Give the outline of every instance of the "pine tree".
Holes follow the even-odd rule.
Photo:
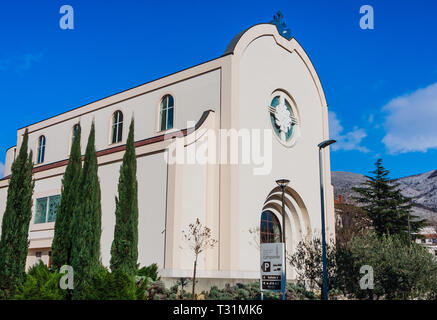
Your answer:
[[[120,170],[120,174],[118,188],[118,197],[115,198],[116,204],[116,209],[115,213],[116,219],[116,223],[114,233],[114,238],[111,249],[111,258],[110,265],[112,271],[121,270],[129,274],[134,275],[137,268],[138,250],[138,186],[136,174],[137,168],[134,141],[134,120],[132,119],[126,146],[126,150]]]
[[[388,176],[390,171],[384,168],[382,164],[382,159],[378,159],[375,164],[376,169],[371,172],[374,176],[366,176],[367,180],[363,186],[352,189],[360,194],[355,198],[362,206],[362,208],[371,220],[374,228],[377,234],[381,235],[385,234],[390,235],[410,235],[419,231],[425,224],[425,220],[421,220],[416,216],[412,215],[412,206],[411,199],[402,195],[398,184],[393,183]]]
[[[0,288],[11,294],[15,291],[16,285],[22,283],[25,277],[25,270],[26,260],[28,253],[28,239],[29,225],[32,214],[32,199],[34,184],[32,177],[33,162],[32,161],[32,150],[28,155],[28,130],[26,129],[18,156],[12,166],[12,172],[8,189],[6,209],[3,216],[1,237],[0,244]]]
[[[86,150],[83,167],[80,179],[80,190],[79,197],[80,205],[74,209],[71,232],[72,245],[71,256],[71,265],[74,270],[74,284],[73,299],[80,299],[83,295],[84,291],[91,285],[93,277],[97,274],[101,266],[100,259],[101,218],[101,194],[98,176],[98,167],[95,146],[95,127],[93,122],[91,129]]]
[[[71,231],[74,208],[80,207],[80,200],[79,196],[80,188],[80,178],[82,167],[82,160],[80,140],[81,140],[81,128],[79,124],[75,133],[71,149],[69,160],[62,182],[61,201],[57,213],[55,225],[54,237],[52,245],[52,265],[59,270],[62,265],[70,265],[71,261]]]

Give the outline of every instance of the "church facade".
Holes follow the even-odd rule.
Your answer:
[[[28,267],[40,259],[49,264],[57,208],[60,198],[62,182],[76,125],[80,123],[82,130],[82,150],[84,154],[89,131],[93,120],[96,127],[96,143],[102,199],[101,261],[109,267],[111,245],[114,233],[117,184],[130,121],[134,116],[136,145],[139,212],[139,262],[141,266],[157,263],[162,277],[168,280],[192,276],[194,255],[183,238],[183,232],[197,219],[210,228],[217,245],[201,254],[198,263],[198,277],[212,283],[259,279],[259,242],[278,242],[285,227],[287,252],[293,252],[298,242],[321,236],[321,212],[319,176],[319,142],[329,139],[327,104],[322,86],[315,69],[306,53],[295,39],[282,36],[274,24],[258,24],[237,35],[231,42],[223,55],[218,58],[127,90],[20,129],[17,133],[17,145],[7,150],[5,165],[5,176],[0,182],[0,220],[4,212],[12,162],[18,152],[25,129],[29,129],[29,148],[33,150],[35,186],[29,236]],[[327,229],[328,237],[334,237],[335,225],[329,151],[328,147],[322,151]],[[285,190],[285,225],[282,225],[281,192],[275,181],[280,178],[291,180]],[[290,279],[295,277],[294,271],[288,266],[287,274]]]

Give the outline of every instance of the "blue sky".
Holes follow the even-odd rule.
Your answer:
[[[0,8],[0,97],[2,120],[0,131],[0,175],[6,149],[16,144],[16,130],[29,124],[221,55],[232,38],[239,32],[256,23],[269,22],[276,11],[281,10],[292,33],[308,53],[321,79],[329,105],[332,136],[340,140],[331,152],[331,170],[365,173],[373,169],[373,162],[381,156],[394,177],[398,177],[437,169],[437,18],[437,2],[429,0],[405,1],[358,1],[352,0],[314,1],[184,1],[107,1],[1,1]],[[374,7],[374,30],[363,30],[359,27],[360,7],[367,4]],[[74,8],[74,30],[63,30],[59,27],[60,7],[67,4]]]

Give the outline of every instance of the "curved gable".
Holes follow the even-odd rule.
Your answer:
[[[322,84],[319,78],[316,70],[305,51],[295,38],[288,40],[280,35],[275,25],[268,23],[261,23],[253,26],[241,32],[231,40],[224,54],[225,55],[232,54],[236,59],[240,59],[246,49],[252,42],[261,37],[269,36],[273,37],[276,43],[291,53],[296,52],[305,65],[311,75],[318,92],[321,105],[326,107],[327,103]]]

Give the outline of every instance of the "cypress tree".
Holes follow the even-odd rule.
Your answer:
[[[9,182],[6,209],[3,216],[1,237],[0,244],[0,289],[4,289],[6,294],[13,294],[15,290],[16,285],[23,282],[25,275],[25,266],[28,253],[28,239],[29,225],[32,214],[32,199],[34,184],[32,177],[33,162],[32,161],[32,150],[28,155],[28,130],[26,129],[18,156],[15,160],[12,166],[12,174]]]
[[[377,234],[381,235],[385,234],[390,235],[410,235],[417,232],[426,225],[425,220],[421,220],[416,216],[411,214],[411,210],[412,206],[411,199],[402,195],[398,185],[392,182],[387,175],[391,172],[383,167],[381,158],[375,163],[376,169],[371,172],[374,176],[366,176],[367,180],[363,186],[353,188],[353,190],[359,193],[359,196],[355,198],[362,206],[361,208],[365,211],[370,219]]]
[[[118,197],[115,198],[116,204],[116,209],[115,214],[116,218],[116,222],[111,250],[111,258],[110,265],[112,271],[121,270],[129,274],[134,275],[137,267],[138,251],[138,186],[136,174],[137,169],[136,156],[134,142],[134,120],[132,119],[126,146],[126,150],[120,170],[118,189]]]
[[[82,167],[81,144],[80,146],[81,134],[81,127],[78,125],[71,148],[69,160],[62,182],[61,201],[57,213],[55,225],[54,237],[52,245],[52,263],[55,268],[60,269],[61,266],[66,264],[70,266],[71,260],[71,231],[74,208],[80,207],[80,200],[79,196],[80,188],[80,178]]]
[[[98,176],[98,167],[95,146],[95,127],[93,122],[91,129],[86,150],[83,167],[80,179],[80,190],[79,197],[80,205],[75,208],[72,221],[71,236],[72,241],[71,260],[71,265],[74,270],[74,284],[73,299],[80,299],[84,295],[86,290],[92,285],[93,277],[99,272],[101,264],[100,259],[101,218],[101,194]]]

